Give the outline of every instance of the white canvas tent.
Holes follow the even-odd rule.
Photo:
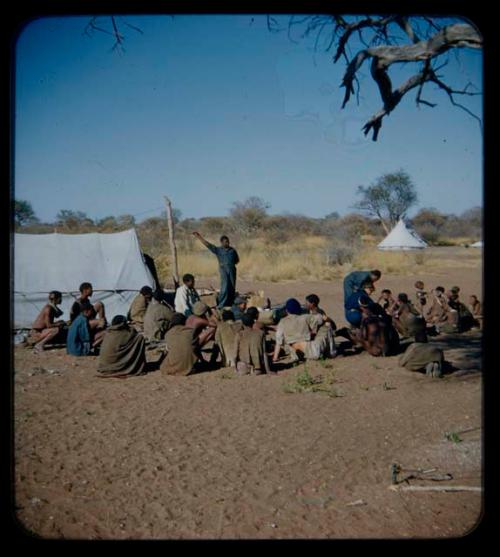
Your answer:
[[[123,232],[104,234],[99,233],[81,234],[14,234],[14,329],[29,328],[39,312],[47,302],[48,294],[51,290],[59,290],[64,294],[61,308],[64,312],[61,318],[68,321],[72,303],[79,294],[79,286],[83,281],[92,283],[94,291],[91,301],[101,300],[105,305],[108,322],[117,314],[126,314],[133,299],[142,286],[148,285],[154,288],[154,279],[144,261],[135,230],[131,229]]]
[[[483,242],[480,240],[470,245],[470,247],[482,248],[483,246]]]
[[[420,238],[416,232],[408,228],[407,227],[401,218],[383,241],[378,244],[378,249],[383,250],[405,250],[422,249],[428,246],[426,242]]]

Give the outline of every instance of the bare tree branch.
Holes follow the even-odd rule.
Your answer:
[[[342,109],[346,105],[354,91],[352,84],[357,72],[367,58],[372,58],[371,71],[372,77],[377,84],[383,103],[383,108],[368,121],[363,128],[365,135],[372,130],[373,134],[372,139],[376,142],[382,123],[382,119],[394,109],[406,93],[413,88],[420,85],[420,89],[417,95],[417,103],[433,105],[427,101],[422,101],[421,92],[424,82],[432,80],[447,92],[453,105],[460,107],[480,121],[478,117],[453,99],[453,94],[472,94],[465,91],[457,91],[453,90],[441,81],[437,82],[437,77],[430,67],[431,60],[453,48],[465,47],[476,48],[482,48],[482,39],[475,29],[467,24],[454,24],[444,28],[428,39],[410,45],[396,46],[377,46],[362,50],[352,59],[347,68],[341,86],[346,88]],[[394,63],[401,62],[414,62],[421,61],[425,62],[423,71],[413,76],[394,91],[388,72],[389,67]]]

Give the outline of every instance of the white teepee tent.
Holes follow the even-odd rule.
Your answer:
[[[378,244],[378,249],[383,250],[403,250],[422,249],[428,246],[417,233],[407,227],[402,219],[400,219],[394,228],[390,232],[383,241]]]

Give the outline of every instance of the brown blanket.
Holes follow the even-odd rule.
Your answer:
[[[167,346],[168,352],[160,367],[161,372],[171,375],[188,375],[192,370],[198,358],[195,354],[194,349],[197,345],[197,341],[193,335],[193,329],[182,325],[178,325],[171,328],[167,333],[165,339]]]
[[[98,373],[103,376],[110,377],[118,377],[139,375],[144,371],[145,363],[145,341],[144,337],[126,324],[127,323],[111,326],[107,329],[102,342],[98,363]]]

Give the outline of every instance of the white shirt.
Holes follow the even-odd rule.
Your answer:
[[[200,301],[200,296],[194,288],[189,288],[184,284],[177,289],[175,297],[175,311],[183,314],[187,316],[192,314],[192,309],[194,304],[198,301]]]

